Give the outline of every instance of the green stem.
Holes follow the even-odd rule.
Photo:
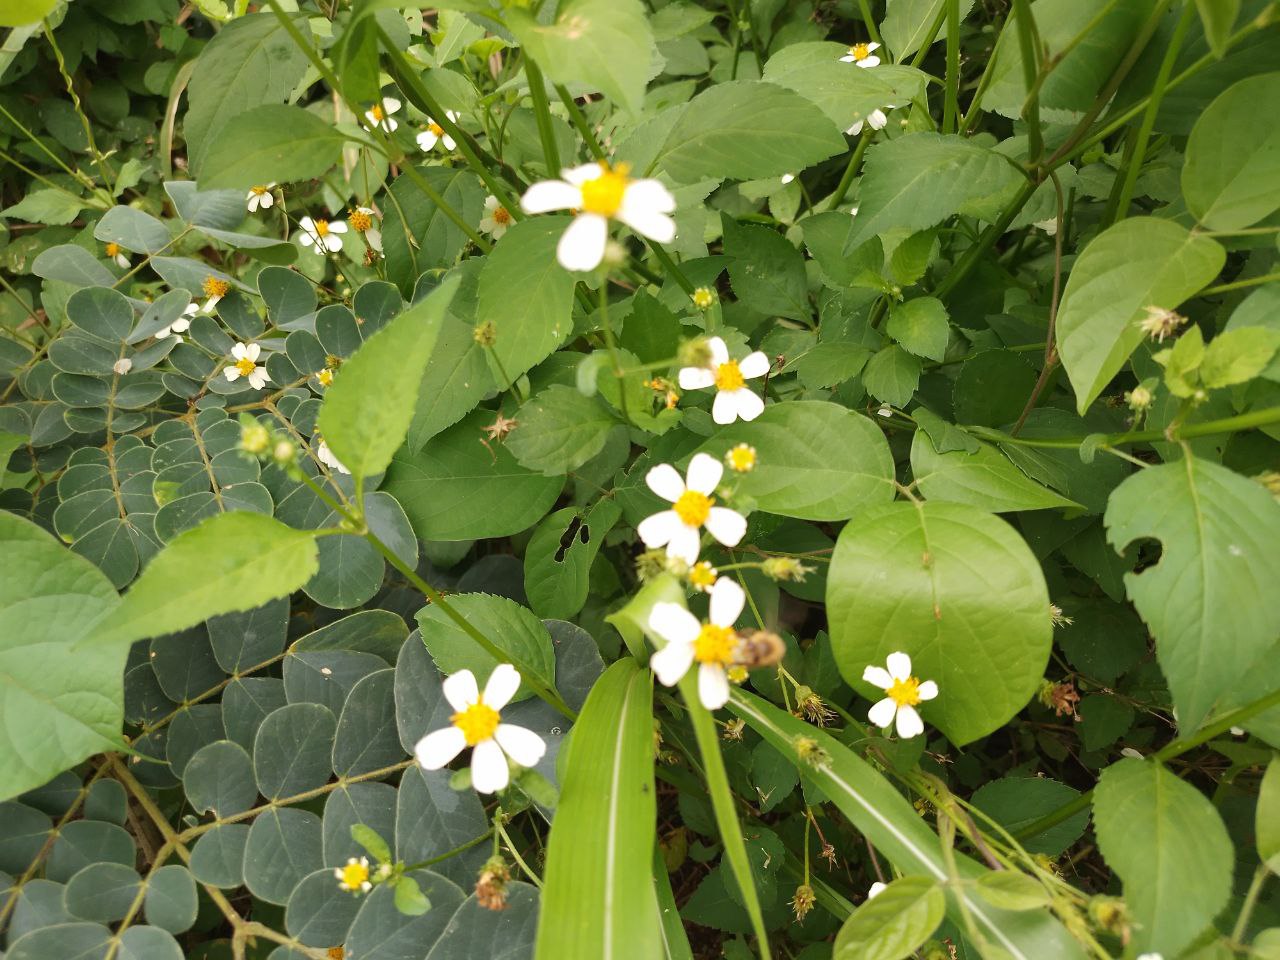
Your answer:
[[[1039,88],[1037,77],[1040,71],[1040,57],[1034,41],[1035,26],[1028,0],[1014,0],[1014,17],[1016,21],[1025,85],[1028,93],[1020,113],[1027,125],[1028,143],[1028,166],[1033,169],[1037,167],[1043,153],[1043,144],[1039,113]]]
[[[1258,285],[1280,279],[1280,271],[1268,274],[1209,287],[1201,291],[1201,296],[1223,293]]]
[[[872,41],[878,43],[882,43],[882,39],[879,33],[874,19],[871,12],[868,0],[858,0],[860,10],[864,24]]]
[[[601,325],[619,392],[619,406],[624,422],[631,423],[627,407],[625,374],[618,351],[609,316],[608,303],[608,280],[607,273],[602,275],[599,290]]]
[[[1232,930],[1231,939],[1236,944],[1242,943],[1247,930],[1249,921],[1258,901],[1261,892],[1270,871],[1266,864],[1260,864],[1256,869],[1237,918]]]
[[[646,239],[645,242],[668,275],[673,278],[685,293],[691,296],[696,288],[661,244],[655,241]]]
[[[942,129],[944,134],[955,132],[957,128],[959,75],[959,0],[945,0],[947,29],[946,45],[946,83]]]
[[[561,165],[553,129],[544,79],[539,68],[526,50],[524,60],[524,68],[534,109],[535,118],[542,146],[548,178],[556,178],[560,175]]]
[[[990,225],[973,245],[969,247],[956,264],[934,291],[934,296],[940,299],[944,297],[960,283],[977,264],[978,260],[991,248],[1012,222],[1035,191],[1037,184],[1029,179],[1006,208],[997,222]]]
[[[839,183],[830,198],[826,210],[835,210],[844,199],[860,166],[864,154],[874,134],[872,129],[868,123],[863,129]]]
[[[509,836],[501,824],[495,821],[496,829],[507,847],[513,858],[524,873],[535,886],[541,889],[543,885],[542,881],[530,868],[523,859]]]
[[[1256,410],[1230,417],[1181,427],[1175,432],[1164,430],[1148,430],[1077,437],[1054,437],[1034,438],[1014,437],[1000,431],[980,426],[965,427],[979,437],[999,443],[1011,443],[1023,446],[1063,449],[1075,449],[1087,442],[1097,442],[1101,445],[1111,446],[1176,439],[1188,439],[1247,430],[1280,422],[1280,406]]]
[[[562,85],[555,85],[557,94],[567,110],[573,125],[596,160],[600,162],[607,162],[607,156],[587,121],[585,115],[568,90]]]

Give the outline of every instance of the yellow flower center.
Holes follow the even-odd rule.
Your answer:
[[[708,517],[714,499],[694,490],[686,490],[673,505],[674,510],[679,518],[686,526],[699,527],[704,524]]]
[[[329,223],[325,220],[315,220],[313,223],[314,231],[317,236],[322,238],[329,234]]]
[[[332,960],[344,960],[345,955],[343,946],[336,946],[328,948],[328,957]]]
[[[363,233],[372,227],[372,218],[366,213],[358,209],[351,212],[349,219],[349,223],[353,230]]]
[[[700,663],[717,664],[726,668],[732,663],[738,640],[737,635],[733,628],[720,626],[708,623],[703,625],[694,643],[694,658]]]
[[[895,679],[893,683],[886,692],[888,697],[892,699],[898,706],[915,706],[921,702],[919,691],[920,681],[913,676],[904,680]]]
[[[239,372],[241,376],[248,376],[255,372],[256,366],[254,361],[246,357],[235,361],[235,367]]]
[[[871,54],[867,43],[859,43],[849,48],[849,54],[857,61],[863,60]]]
[[[582,184],[581,189],[583,200],[582,209],[587,212],[609,217],[614,216],[621,207],[624,195],[629,182],[629,164],[621,164],[612,168],[605,168],[600,176]]]
[[[370,109],[369,114],[375,122],[379,122],[386,118],[386,114],[381,105],[375,105]]]
[[[220,297],[224,296],[230,291],[230,283],[214,276],[210,275],[205,278],[202,285],[205,295],[211,297],[215,296]]]
[[[315,374],[320,385],[326,388],[332,384],[334,378],[333,371],[329,369],[324,369]]]
[[[269,192],[269,187],[265,186],[251,186],[251,192],[255,195],[260,197]]]
[[[481,702],[477,702],[464,710],[451,716],[450,720],[463,734],[468,746],[473,746],[492,737],[499,723],[500,715],[497,711]]]
[[[737,472],[750,472],[756,464],[757,454],[755,449],[744,443],[734,447],[729,451],[728,458],[729,467]]]
[[[512,218],[508,210],[503,206],[500,205],[495,207],[492,214],[492,218],[496,224],[504,225],[510,223]]]
[[[442,127],[434,121],[428,120],[428,130],[437,137],[440,137],[444,135],[444,131]]]
[[[703,561],[694,565],[689,574],[689,581],[695,587],[703,589],[711,587],[717,579],[717,573],[708,562]]]
[[[120,254],[121,248],[118,243],[110,242],[105,245],[105,250],[108,257],[115,257]]]
[[[359,890],[362,884],[369,879],[369,871],[367,866],[358,861],[354,863],[349,863],[342,868],[342,882],[349,890]]]
[[[692,293],[692,299],[696,307],[700,309],[707,309],[713,305],[715,297],[712,291],[706,287],[699,287]]]
[[[731,360],[719,366],[715,374],[715,385],[718,391],[732,391],[740,389],[744,386],[745,380],[736,361]]]

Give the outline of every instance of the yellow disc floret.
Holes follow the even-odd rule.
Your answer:
[[[500,717],[499,712],[480,701],[450,716],[451,723],[462,732],[469,747],[491,738],[499,723]]]
[[[607,217],[614,217],[622,205],[624,195],[629,183],[629,165],[620,164],[611,168],[601,166],[602,171],[601,175],[582,184],[581,189],[584,211]]]
[[[202,285],[205,295],[209,297],[221,297],[226,295],[230,290],[230,282],[209,274],[204,280]]]
[[[255,361],[245,357],[236,361],[234,365],[239,372],[241,376],[248,376],[255,372],[256,366]]]
[[[699,287],[692,293],[691,298],[696,307],[703,310],[709,309],[715,303],[715,295],[711,289],[707,287]]]
[[[743,473],[753,470],[757,461],[757,453],[755,448],[745,443],[739,443],[728,451],[725,458],[729,467],[736,472]]]
[[[673,508],[678,517],[686,526],[699,527],[704,524],[709,515],[714,499],[694,490],[686,490],[674,503]]]
[[[694,657],[699,663],[716,664],[726,668],[732,664],[738,641],[736,632],[731,628],[708,623],[703,625],[694,643]]]
[[[250,190],[255,196],[261,197],[268,193],[270,189],[268,186],[261,185],[251,187]]]
[[[114,258],[121,253],[121,249],[120,245],[114,242],[110,242],[105,245],[106,256]]]
[[[443,136],[445,132],[443,128],[439,124],[432,120],[429,120],[427,124],[429,131],[438,138]]]
[[[717,570],[705,561],[700,561],[691,568],[688,575],[689,582],[696,590],[707,591],[717,580]]]
[[[739,365],[736,361],[731,360],[717,367],[715,375],[715,385],[718,391],[734,391],[740,389],[744,386],[745,380],[741,372]]]
[[[327,388],[332,384],[334,377],[333,370],[326,368],[315,373],[317,380],[321,387]]]
[[[920,681],[915,677],[910,677],[906,679],[899,679],[895,678],[893,683],[886,692],[888,697],[892,699],[898,706],[915,706],[921,702],[919,691]]]
[[[512,217],[508,210],[503,205],[497,205],[492,212],[492,218],[497,225],[509,225],[512,221]]]
[[[369,869],[365,862],[353,860],[341,868],[342,880],[342,885],[349,890],[360,890],[362,886],[369,878]]]
[[[356,209],[351,212],[348,219],[351,227],[354,231],[362,233],[370,229],[372,225],[372,218],[362,210]]]
[[[386,118],[386,114],[382,106],[379,104],[371,107],[368,115],[376,122],[380,122]]]
[[[870,51],[867,43],[859,43],[849,48],[849,54],[853,57],[855,61],[861,61],[870,55]]]
[[[314,233],[319,237],[322,238],[328,235],[330,231],[328,221],[324,220],[313,220]]]

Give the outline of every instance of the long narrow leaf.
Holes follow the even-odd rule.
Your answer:
[[[905,874],[923,874],[945,885],[949,917],[963,928],[965,910],[988,941],[1017,960],[1084,960],[1082,947],[1052,915],[1044,911],[1013,912],[996,908],[979,897],[971,885],[955,888],[942,855],[941,841],[886,779],[836,739],[755,696],[736,689],[729,708],[793,762],[803,777],[819,787],[861,833]],[[956,869],[966,880],[987,872],[979,863],[956,853]],[[803,760],[797,748],[797,738],[810,738],[826,754],[819,759]]]
[[[628,657],[612,665],[595,683],[575,725],[561,795],[550,833],[536,953],[537,960],[623,960],[661,956],[663,938],[652,874],[656,819],[653,761],[652,677]]]

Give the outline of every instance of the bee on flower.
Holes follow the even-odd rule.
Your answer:
[[[119,244],[114,242],[109,242],[105,244],[105,255],[118,266],[123,269],[128,269],[130,265],[130,261],[127,255]]]
[[[266,210],[274,206],[275,197],[272,191],[277,185],[274,181],[268,184],[254,186],[249,189],[246,196],[246,209],[252,214],[260,209]]]
[[[658,179],[630,179],[628,164],[608,165],[596,162],[562,170],[563,179],[537,182],[528,189],[520,201],[524,212],[532,214],[568,209],[576,213],[557,246],[557,259],[568,270],[587,271],[595,269],[605,257],[610,220],[618,220],[640,235],[660,243],[670,242],[675,237],[675,222],[670,215],[676,208],[675,198]]]
[[[725,507],[716,506],[713,494],[723,475],[723,464],[706,453],[697,453],[691,460],[684,480],[671,464],[660,464],[650,469],[645,477],[646,483],[655,494],[672,504],[672,508],[649,516],[638,525],[637,532],[647,548],[665,547],[669,557],[679,558],[691,566],[698,560],[702,527],[724,546],[737,546],[746,532],[746,520],[740,513]]]
[[[334,868],[334,875],[337,880],[340,889],[355,894],[367,893],[372,890],[373,885],[370,879],[369,863],[367,858],[362,856],[358,859],[349,857],[345,866]]]
[[[350,475],[351,471],[332,453],[326,441],[320,438],[316,450],[316,458],[323,464],[340,473]]]
[[[427,127],[416,135],[415,140],[420,149],[424,152],[431,152],[438,144],[443,146],[446,152],[452,152],[456,147],[456,142],[433,118],[426,118]],[[452,123],[456,123],[459,117],[457,112],[446,109],[445,116]]]
[[[370,248],[380,253],[383,251],[381,230],[375,225],[377,214],[371,207],[358,206],[349,215],[348,222],[352,230],[362,235]]]
[[[233,347],[231,353],[232,362],[222,369],[227,381],[233,382],[243,377],[247,379],[250,386],[256,390],[261,390],[270,380],[266,367],[256,364],[262,350],[258,343],[236,343]]]
[[[342,248],[341,235],[347,233],[348,225],[342,220],[313,219],[309,216],[304,216],[299,221],[299,226],[302,232],[298,239],[303,246],[314,247],[315,252],[323,256],[327,252],[338,253]]]
[[[495,241],[501,238],[512,224],[513,219],[510,213],[495,196],[489,195],[485,201],[483,210],[484,214],[478,225],[480,230],[490,235]]]
[[[932,680],[922,681],[912,675],[912,664],[910,656],[903,652],[894,652],[887,657],[886,668],[870,665],[865,668],[862,680],[885,691],[886,696],[870,708],[868,719],[884,730],[896,723],[897,733],[906,740],[922,733],[925,725],[915,708],[923,701],[935,699],[939,692],[937,684]]]
[[[391,115],[399,111],[402,106],[400,100],[390,97],[384,97],[381,101],[370,108],[364,115],[365,119],[371,128],[379,129],[387,133],[394,132],[398,127],[398,121],[392,119]]]
[[[763,351],[755,351],[740,361],[730,359],[726,343],[721,337],[711,337],[705,342],[710,355],[706,366],[686,366],[679,371],[679,386],[685,390],[703,389],[714,386],[717,392],[712,409],[713,420],[720,425],[730,424],[739,419],[752,421],[764,411],[764,401],[745,385],[746,380],[765,376],[771,364]]]
[[[665,602],[655,604],[650,614],[649,627],[667,643],[650,658],[650,666],[661,683],[670,687],[679,682],[696,662],[698,666],[699,701],[708,709],[718,709],[726,703],[730,694],[729,670],[735,663],[740,640],[734,626],[745,604],[745,594],[741,586],[731,578],[719,578],[710,591],[709,621],[701,622],[681,604]]]
[[[508,759],[525,768],[534,767],[545,754],[546,744],[536,733],[524,727],[502,722],[500,712],[516,693],[520,683],[520,674],[512,665],[503,663],[496,666],[490,676],[481,695],[472,671],[464,669],[448,677],[442,684],[444,696],[455,712],[450,718],[451,726],[426,734],[415,746],[414,753],[420,765],[428,771],[442,768],[468,747],[472,748],[471,765],[472,784],[479,793],[493,793],[506,788],[510,779]]]
[[[869,43],[858,43],[849,47],[847,53],[839,59],[843,62],[853,63],[862,68],[870,68],[880,65],[880,57],[874,55],[874,51],[878,50],[881,44],[874,42]]]
[[[882,109],[873,109],[865,119],[865,123],[873,130],[883,130],[889,121],[887,115]],[[846,134],[854,136],[860,134],[864,126],[864,120],[859,119],[846,129]],[[894,105],[886,104],[885,109],[893,109]]]

